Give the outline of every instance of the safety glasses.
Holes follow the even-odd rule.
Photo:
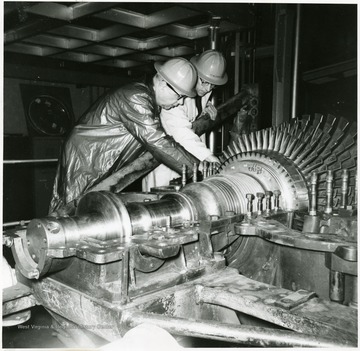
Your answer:
[[[167,83],[166,83],[169,88],[177,95],[177,100],[181,100],[179,99],[186,97],[186,95],[182,95],[178,94],[172,86]]]
[[[206,85],[210,87],[210,89],[214,89],[215,87],[215,85],[204,80],[200,77],[199,78],[201,85],[206,86]]]

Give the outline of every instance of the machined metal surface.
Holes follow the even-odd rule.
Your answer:
[[[234,154],[230,157],[222,164],[220,172],[226,174],[227,176],[232,175],[240,179],[244,177],[251,178],[258,182],[262,187],[257,189],[252,188],[250,184],[247,188],[249,192],[255,194],[259,191],[273,191],[280,190],[281,194],[279,199],[281,208],[285,210],[302,210],[308,207],[308,196],[306,182],[297,168],[287,160],[280,155],[264,154],[261,152],[249,152]]]
[[[336,347],[352,346],[356,345],[356,310],[349,310],[344,306],[319,300],[310,295],[291,309],[278,307],[276,303],[293,296],[293,292],[256,282],[240,275],[234,269],[226,269],[221,275],[214,273],[193,282],[189,282],[140,297],[132,301],[123,310],[116,304],[94,299],[51,278],[47,278],[34,284],[34,290],[41,304],[55,313],[65,317],[71,315],[73,323],[82,326],[86,323],[93,332],[109,341],[114,340],[136,325],[147,322],[162,327],[174,335],[190,336],[231,342],[235,345],[270,346]],[[274,322],[271,328],[242,325],[226,321],[224,312],[230,308],[255,314],[260,318]],[[293,332],[279,329],[275,325],[284,325]],[[207,307],[214,320],[200,317],[207,315]],[[329,318],[333,319],[333,323],[328,325]]]
[[[352,159],[356,157],[355,134],[344,120],[317,115],[249,135],[242,135],[223,153],[221,166],[200,181],[187,184],[176,191],[142,194],[116,194],[108,192],[89,192],[79,202],[76,217],[34,219],[25,230],[16,231],[4,241],[13,250],[19,272],[30,280],[36,300],[54,313],[76,324],[105,324],[110,321],[110,329],[93,332],[110,341],[142,322],[151,322],[177,335],[199,337],[254,346],[353,346],[357,344],[357,211],[355,199],[356,169]],[[65,307],[64,300],[72,301]],[[327,147],[333,152],[329,157]]]

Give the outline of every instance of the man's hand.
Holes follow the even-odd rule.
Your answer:
[[[198,171],[204,175],[204,177],[210,176],[209,175],[208,170],[209,172],[210,168],[214,170],[221,165],[221,163],[217,157],[213,155],[209,155],[204,161],[200,162],[200,163],[198,167]]]
[[[216,119],[217,115],[217,110],[211,102],[208,102],[206,106],[202,112],[202,115],[207,114],[211,117],[209,118],[214,121]]]
[[[213,155],[208,156],[205,160],[206,162],[215,163],[216,165],[220,165],[221,163],[217,157]]]

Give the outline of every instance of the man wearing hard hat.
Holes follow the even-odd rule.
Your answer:
[[[186,164],[191,176],[193,163],[199,161],[166,134],[159,121],[160,110],[169,110],[183,104],[186,97],[192,97],[196,96],[195,86],[197,78],[196,70],[190,62],[183,58],[175,58],[162,63],[155,63],[156,74],[146,83],[131,83],[108,93],[97,101],[83,116],[72,131],[64,145],[58,165],[50,207],[49,214],[55,215],[74,214],[77,199],[93,186],[125,166],[130,164],[146,151],[150,152],[158,161],[181,173],[182,165]]]
[[[212,154],[211,150],[207,148],[205,142],[191,130],[193,121],[205,113],[209,114],[211,119],[216,120],[217,111],[210,101],[212,92],[215,86],[223,85],[227,82],[228,78],[226,71],[226,60],[220,52],[213,50],[207,50],[201,54],[193,57],[190,61],[196,68],[198,77],[195,89],[197,94],[197,98],[189,97],[186,98],[184,104],[169,110],[162,110],[160,116],[161,122],[166,132],[170,135],[188,151],[201,161],[220,163],[218,158]],[[162,164],[144,178],[142,185],[143,191],[150,191],[152,187],[165,186],[169,184],[169,181],[180,176],[181,172],[177,172]]]

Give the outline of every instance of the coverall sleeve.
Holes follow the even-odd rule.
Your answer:
[[[150,152],[159,162],[163,163],[177,172],[181,173],[183,164],[186,164],[188,175],[192,175],[192,169],[194,164],[199,162],[192,154],[188,153],[185,149],[175,142],[173,138],[167,135],[162,127],[158,118],[156,118],[156,105],[155,107],[151,95],[141,92],[125,94],[114,102],[119,112],[119,117],[125,128],[144,146],[146,150]]]
[[[169,110],[162,110],[160,115],[161,121],[166,132],[174,138],[178,142],[189,152],[199,159],[200,161],[204,161],[208,156],[212,155],[212,152],[207,148],[205,144],[200,138],[192,129],[192,124],[189,120],[189,118],[187,115],[187,111],[186,106],[178,106]]]

